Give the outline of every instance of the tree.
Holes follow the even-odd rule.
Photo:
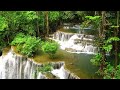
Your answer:
[[[115,69],[117,67],[118,63],[118,44],[116,40],[115,45]],[[119,36],[118,35],[119,27],[119,11],[117,11],[117,29],[115,31],[115,37]]]
[[[49,27],[48,14],[50,12],[46,11],[45,12],[46,23],[46,27],[47,35],[46,33],[47,37],[49,33]]]

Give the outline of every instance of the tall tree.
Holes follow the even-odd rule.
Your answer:
[[[47,35],[46,33],[47,37],[49,33],[49,26],[48,13],[50,12],[46,11],[45,12],[46,23],[46,27]]]
[[[103,72],[105,64],[106,56],[105,57],[106,54],[104,49],[102,49],[103,45],[104,45],[105,33],[105,11],[103,11],[101,12],[102,16],[102,21],[101,22],[99,35],[100,41],[100,47],[99,45],[100,49],[100,52],[102,56],[101,64],[100,66],[100,70],[102,77],[104,74],[104,72]]]
[[[118,44],[116,40],[115,43],[115,68],[118,64]],[[117,29],[115,29],[115,37],[119,36],[118,35],[119,27],[119,11],[117,11]]]
[[[39,21],[37,17],[36,23],[37,25],[36,24],[37,30],[37,35],[39,38],[40,33],[39,28]],[[36,11],[36,14],[39,18],[39,11]]]

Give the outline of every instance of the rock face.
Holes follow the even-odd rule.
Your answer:
[[[47,79],[49,78],[44,75],[39,71],[38,72],[38,68],[43,66],[43,64],[37,63],[35,62],[31,59],[24,57],[20,55],[15,54],[11,49],[6,56],[1,56],[0,59],[0,79]],[[63,69],[64,63],[65,62],[51,62],[51,63],[53,66],[53,70],[60,69],[62,67]],[[63,79],[69,79],[70,75],[69,77],[64,76],[65,78]],[[72,76],[70,77],[74,78],[76,77]],[[64,73],[66,73],[66,72],[64,69]],[[68,74],[64,74],[66,75]]]

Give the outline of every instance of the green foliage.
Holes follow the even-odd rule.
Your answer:
[[[100,19],[100,16],[85,16],[85,18],[95,21]]]
[[[12,40],[11,45],[15,46],[16,45],[20,44],[24,44],[27,38],[23,33],[18,33],[20,34],[17,34],[13,41]]]
[[[84,28],[89,26],[91,21],[89,20],[90,21],[86,21],[82,22],[82,25],[80,25],[83,30]]]
[[[82,28],[83,28],[87,27],[91,25],[93,25],[93,28],[96,29],[98,28],[101,20],[101,17],[99,16],[85,16],[86,19],[83,23],[82,21],[82,26],[81,24]]]
[[[71,22],[71,20],[73,24],[73,22],[77,23],[75,22],[80,22],[80,24],[83,20],[84,22],[85,17],[84,16],[88,15],[92,15],[88,12],[90,11],[60,11],[60,16],[61,20],[63,20],[65,22]],[[74,22],[74,20],[75,20],[75,21]]]
[[[120,64],[116,66],[118,67],[115,68],[111,65],[109,63],[105,69],[104,67],[104,77],[102,78],[107,79],[120,79]]]
[[[20,52],[22,51],[22,48],[23,44],[18,44],[17,47],[17,51]]]
[[[106,42],[106,43],[110,43],[114,41],[120,41],[120,39],[117,37],[110,37]]]
[[[8,24],[4,17],[3,18],[0,14],[0,31],[4,31],[4,29],[8,27]]]
[[[112,49],[112,45],[111,44],[109,45],[104,45],[103,48],[105,51],[110,52]]]
[[[111,26],[111,28],[118,28],[120,26]]]
[[[120,58],[120,53],[118,55]]]
[[[108,38],[108,39],[104,41],[104,44],[102,48],[103,49],[107,52],[110,52],[111,51],[113,47],[112,42],[115,41],[119,41],[120,39],[117,37],[112,37]]]
[[[117,64],[115,76],[117,79],[120,79],[120,63],[118,66]]]
[[[115,41],[120,41],[120,39],[117,37],[110,37],[110,38],[103,42],[106,44],[102,46],[104,47],[102,47],[106,52],[110,52],[111,51],[113,47],[112,42]]]
[[[36,37],[29,37],[25,43],[22,48],[21,53],[28,56],[32,56],[38,49],[40,44],[40,40],[37,40]]]
[[[99,66],[102,58],[102,55],[99,53],[95,55],[90,61],[91,61],[93,65]]]
[[[55,53],[57,52],[59,45],[55,42],[45,42],[43,46],[42,45],[42,49],[45,53],[49,54],[50,57],[53,58]]]
[[[52,21],[58,20],[60,16],[58,11],[50,11],[49,14],[49,20]]]
[[[50,72],[53,68],[52,64],[47,63],[49,64],[44,64],[43,67],[39,67],[38,70],[39,72],[43,73]]]
[[[71,11],[66,11],[61,13],[63,14],[61,15],[62,19],[66,20],[67,19],[73,19],[74,17],[74,13]]]
[[[25,55],[29,56],[27,57],[33,56],[34,53],[38,51],[41,45],[40,44],[41,40],[36,38],[36,37],[31,36],[27,35],[25,36],[23,33],[19,33],[12,42],[11,45],[13,45],[17,46],[17,52],[18,50],[21,54]]]
[[[102,78],[106,79],[110,79],[114,77],[115,72],[115,68],[109,64],[108,64],[106,68],[104,68],[104,77]]]

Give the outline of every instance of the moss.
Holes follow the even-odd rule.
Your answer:
[[[3,54],[1,55],[6,55],[9,51],[11,47],[9,46],[3,49]]]

